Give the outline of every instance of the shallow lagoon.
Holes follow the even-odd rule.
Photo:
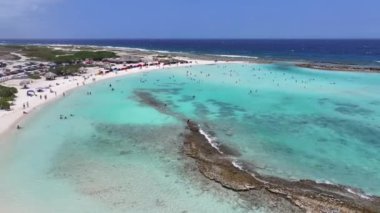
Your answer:
[[[195,120],[217,141],[238,150],[241,154],[237,161],[247,162],[260,173],[294,179],[310,179],[358,187],[367,193],[380,195],[380,152],[380,74],[372,74],[309,70],[281,65],[252,65],[230,64],[228,65],[198,66],[190,68],[178,68],[148,73],[144,73],[97,83],[77,90],[58,102],[44,108],[23,124],[23,130],[0,142],[0,192],[0,205],[11,210],[44,212],[59,211],[103,212],[116,211],[145,212],[151,210],[166,212],[208,212],[212,211],[225,212],[265,211],[263,205],[254,210],[235,194],[226,190],[215,184],[208,185],[192,166],[191,160],[181,154],[183,124],[173,116],[161,113],[139,101],[133,94],[137,91],[147,91],[168,105],[171,111],[181,116]],[[68,120],[59,120],[60,113],[68,116]],[[91,90],[91,97],[85,94]],[[109,84],[116,90],[111,91]]]

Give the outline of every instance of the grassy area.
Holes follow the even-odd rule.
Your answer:
[[[14,46],[8,46],[0,45],[0,60],[16,60],[21,59],[18,56],[10,54],[12,53],[10,52],[16,52],[20,50],[20,47]]]
[[[38,60],[49,61],[53,61],[55,60],[57,56],[67,54],[63,51],[59,50],[55,50],[51,48],[46,47],[32,46],[23,46],[21,49],[21,53],[28,57],[30,57]]]
[[[79,72],[81,67],[83,66],[79,65],[75,65],[75,64],[73,65],[59,66],[54,69],[50,69],[49,71],[54,73],[60,76],[74,75],[75,74]]]
[[[13,101],[16,96],[17,90],[17,89],[12,87],[8,87],[2,86],[0,84],[0,109],[3,110],[9,110],[11,105],[10,102]]]
[[[114,58],[118,56],[115,53],[110,51],[98,51],[82,50],[78,51],[62,50],[57,50],[49,47],[41,46],[28,46],[9,45],[5,46],[0,46],[0,53],[18,52],[28,57],[38,60],[54,62],[58,64],[67,63],[73,63],[87,59],[96,61],[100,61],[105,58]]]
[[[41,76],[38,74],[34,73],[32,74],[28,74],[28,77],[31,79],[41,79]]]
[[[74,54],[70,54],[59,56],[57,56],[54,61],[54,62],[59,63],[72,63],[78,61],[82,61],[86,59],[90,59],[96,61],[100,61],[105,58],[114,58],[118,56],[113,52],[107,51],[79,51],[77,52],[72,53]]]

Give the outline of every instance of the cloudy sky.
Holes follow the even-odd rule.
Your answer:
[[[380,38],[380,0],[106,0],[0,0],[0,38]]]

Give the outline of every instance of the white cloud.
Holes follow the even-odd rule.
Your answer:
[[[11,21],[12,18],[25,17],[44,9],[44,7],[48,6],[51,3],[57,1],[55,0],[0,0],[0,21],[7,22],[7,21]]]

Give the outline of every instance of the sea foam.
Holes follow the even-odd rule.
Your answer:
[[[220,149],[216,141],[216,138],[211,136],[205,132],[205,131],[200,128],[199,127],[199,132],[204,136],[212,147],[216,149],[219,153],[223,154],[223,153]]]

